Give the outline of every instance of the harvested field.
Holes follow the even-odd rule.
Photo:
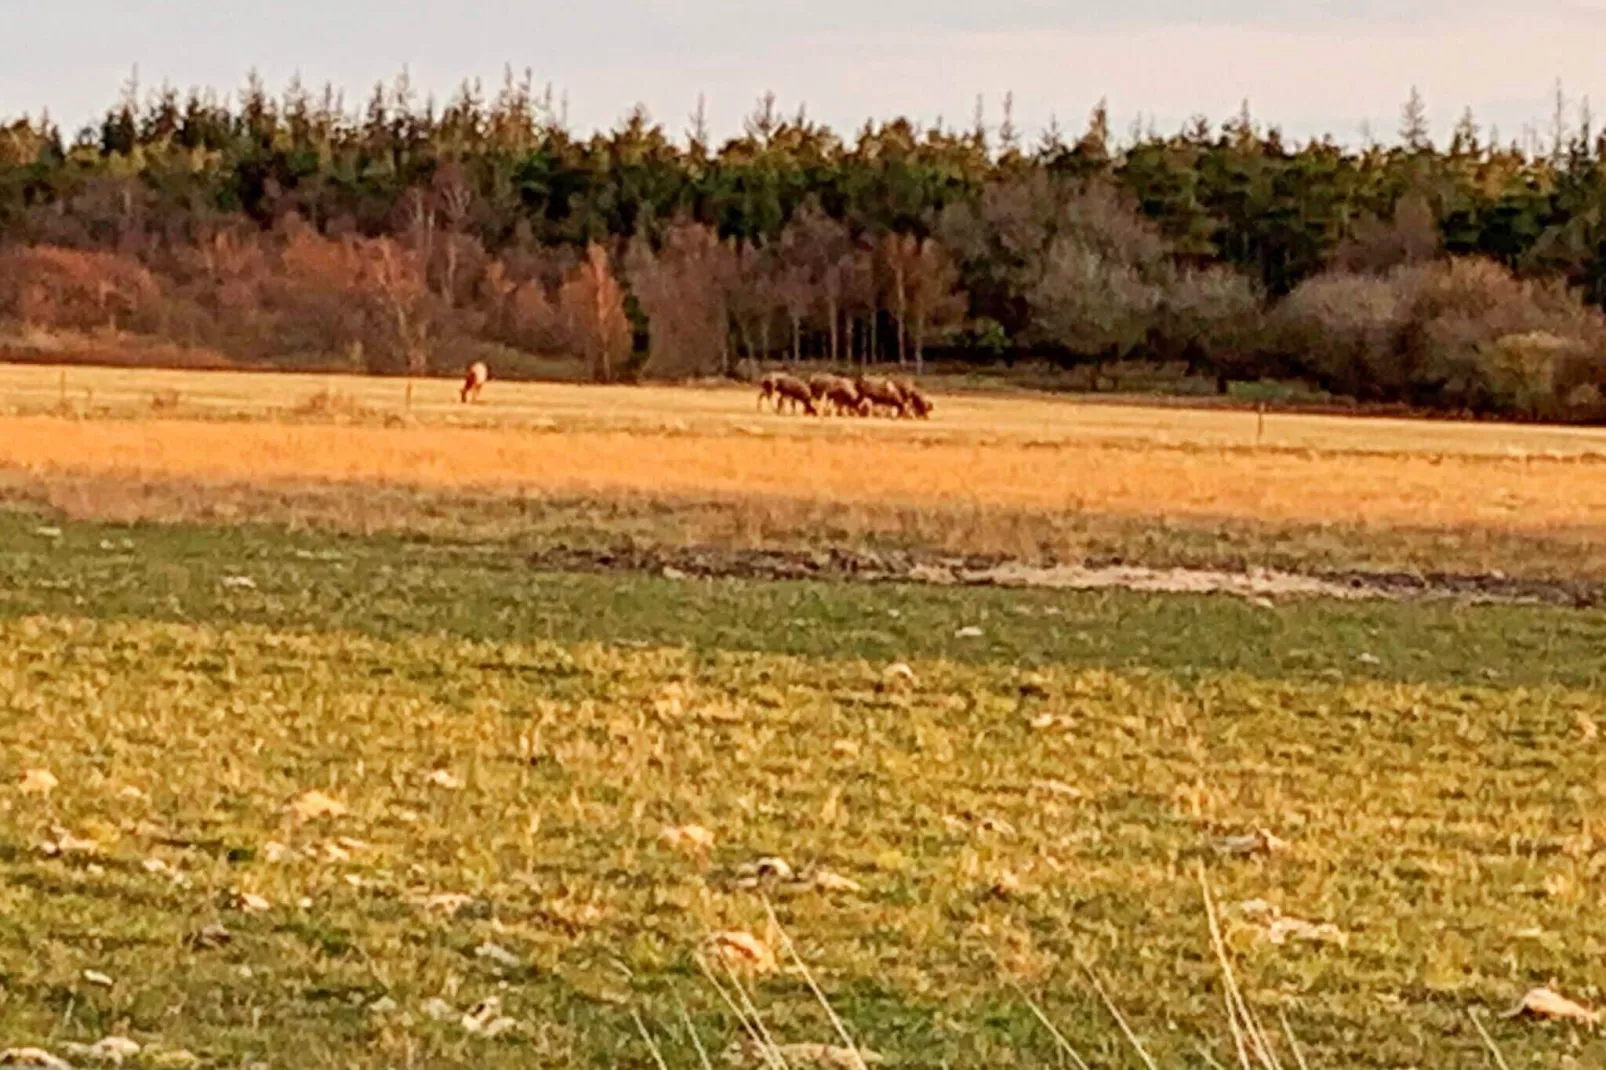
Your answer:
[[[1553,579],[1606,577],[1606,464],[1589,453],[1560,457],[1364,452],[1101,441],[1063,430],[1055,441],[924,433],[903,423],[770,418],[768,428],[709,430],[409,426],[155,418],[83,420],[0,416],[0,484],[13,496],[86,518],[157,519],[209,514],[241,519],[306,520],[356,527],[426,528],[488,510],[539,512],[539,503],[579,502],[654,518],[642,528],[653,541],[697,538],[748,545],[793,545],[825,527],[850,540],[881,540],[929,552],[998,554],[1072,561],[1092,555],[1157,566],[1327,568],[1511,574]],[[692,407],[726,395],[682,391]],[[1172,413],[1154,409],[1148,416],[1159,427]]]
[[[687,431],[840,436],[848,430],[864,435],[986,443],[1005,440],[1047,445],[1064,442],[1351,452],[1518,457],[1606,456],[1606,429],[1267,413],[1262,420],[1253,412],[1165,403],[1148,406],[1117,397],[1064,397],[1035,394],[947,392],[939,381],[933,388],[938,408],[932,421],[820,421],[756,411],[756,387],[721,385],[694,387],[623,386],[490,382],[481,404],[470,407],[458,404],[459,379],[412,380],[302,374],[0,365],[0,414],[60,413],[121,418],[149,417],[154,398],[173,399],[178,415],[196,419],[297,420],[337,418],[357,422],[517,428]],[[340,402],[330,413],[327,398]]]

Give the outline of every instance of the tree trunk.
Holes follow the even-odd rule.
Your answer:
[[[915,317],[913,332],[915,373],[917,376],[923,374],[923,354],[925,327],[923,314],[919,314]]]
[[[897,330],[897,354],[898,362],[901,366],[906,362],[907,346],[907,327],[908,301],[904,267],[898,262],[894,267],[894,284]]]
[[[833,366],[837,365],[840,359],[839,348],[839,318],[838,301],[833,295],[827,298],[827,310],[829,325],[829,337],[830,359]]]
[[[864,362],[866,366],[875,363],[878,355],[879,309],[875,308],[871,311],[868,345]]]
[[[800,363],[802,355],[802,341],[801,326],[802,320],[801,316],[794,312],[791,316],[792,324],[792,360],[794,364]]]

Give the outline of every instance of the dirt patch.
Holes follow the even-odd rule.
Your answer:
[[[1003,587],[1085,591],[1114,589],[1160,593],[1220,593],[1257,601],[1309,597],[1351,600],[1455,599],[1463,601],[1542,604],[1584,608],[1606,604],[1606,584],[1584,581],[1523,580],[1494,575],[1339,572],[1299,573],[1260,569],[1238,572],[1214,569],[1152,568],[1117,562],[1033,565],[1001,557],[929,558],[899,551],[818,550],[802,551],[628,546],[614,549],[554,548],[531,555],[530,565],[544,571],[621,572],[657,573],[672,578],[733,578],[881,583],[915,583],[948,586]]]

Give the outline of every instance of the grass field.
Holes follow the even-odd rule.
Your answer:
[[[1166,565],[1440,571],[1606,579],[1606,435],[1595,430],[1267,415],[1262,432],[1253,413],[1123,406],[1001,396],[943,395],[934,421],[818,421],[755,413],[751,392],[737,389],[602,388],[495,383],[483,407],[455,405],[452,384],[268,375],[69,370],[68,408],[104,419],[33,415],[59,405],[57,375],[51,368],[0,369],[0,400],[13,415],[0,417],[0,493],[84,519],[261,519],[359,530],[420,530],[477,538],[550,538],[558,528],[595,537],[756,545],[875,541],[936,552],[1123,559]]]
[[[1250,1003],[1274,1032],[1285,1014],[1313,1069],[1494,1066],[1467,1013],[1478,1011],[1511,1068],[1603,1066],[1606,1042],[1593,1027],[1500,1016],[1537,985],[1606,1005],[1602,720],[1606,715],[1606,612],[1521,605],[1066,592],[539,571],[529,554],[551,544],[902,545],[954,553],[1106,554],[1134,561],[1509,570],[1515,575],[1606,578],[1597,435],[1584,431],[1270,417],[1257,446],[1253,415],[994,397],[943,397],[931,425],[819,423],[752,413],[748,392],[498,385],[472,413],[446,401],[451,384],[416,384],[404,417],[396,383],[247,376],[70,371],[87,391],[62,412],[53,370],[0,371],[0,1045],[71,1053],[110,1035],[143,1045],[128,1066],[220,1067],[656,1066],[643,1027],[673,1069],[718,1065],[743,1028],[698,963],[716,966],[721,932],[754,939],[737,975],[777,1045],[840,1044],[828,1014],[783,951],[789,937],[854,1039],[893,1067],[1069,1066],[1039,1010],[1094,1067],[1143,1066],[1097,992],[1104,988],[1161,1067],[1237,1067],[1199,877],[1219,900],[1226,949]],[[785,1046],[787,1067],[819,1065],[814,1051]]]
[[[16,513],[0,522],[0,764],[9,774],[0,856],[0,1037],[56,1049],[115,1033],[216,1066],[650,1065],[629,1013],[649,1021],[673,1066],[697,1065],[679,999],[703,1044],[723,1049],[739,1030],[693,962],[709,933],[743,929],[771,942],[763,892],[859,1041],[897,1066],[1038,1066],[1059,1060],[1021,993],[1031,997],[1097,1066],[1133,1063],[1083,970],[1090,967],[1166,1066],[1232,1062],[1195,870],[1205,864],[1247,992],[1264,1016],[1287,1012],[1315,1067],[1480,1066],[1466,1008],[1508,1009],[1531,986],[1550,983],[1587,1002],[1606,986],[1599,890],[1606,615],[1526,608],[1300,602],[1269,610],[1228,599],[542,575],[485,548],[241,529],[70,525],[59,535]],[[780,970],[746,981],[777,1043],[832,1042],[832,1029],[798,977]],[[1517,1020],[1490,1023],[1514,1067],[1586,1066],[1606,1053],[1593,1033]],[[742,867],[768,855],[853,884],[743,888]],[[1331,942],[1273,944],[1250,900],[1340,932]],[[461,1011],[492,995],[517,1026],[493,1039],[464,1030]],[[1261,829],[1287,845],[1243,859],[1218,853],[1223,840]],[[692,823],[713,833],[708,850],[679,851],[659,834]],[[317,789],[345,808],[336,816],[298,818],[294,802]],[[194,947],[186,939],[219,922],[233,935],[226,947]],[[50,771],[55,790],[29,793],[25,770]],[[437,998],[460,1012],[447,1022],[428,1015]]]

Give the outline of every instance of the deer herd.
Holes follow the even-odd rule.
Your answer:
[[[767,402],[776,412],[801,411],[808,414],[868,417],[878,415],[928,419],[934,408],[933,402],[908,378],[874,379],[859,375],[851,379],[831,374],[817,374],[805,380],[789,374],[776,372],[765,375],[760,381],[758,405],[761,410]],[[488,364],[477,360],[466,368],[459,399],[465,404],[478,401],[490,375]]]
[[[760,380],[758,405],[761,410],[767,402],[778,413],[785,411],[801,411],[810,415],[868,416],[883,415],[928,419],[934,408],[933,402],[909,379],[870,379],[861,375],[852,379],[830,374],[815,375],[806,380],[784,373],[770,373]]]

